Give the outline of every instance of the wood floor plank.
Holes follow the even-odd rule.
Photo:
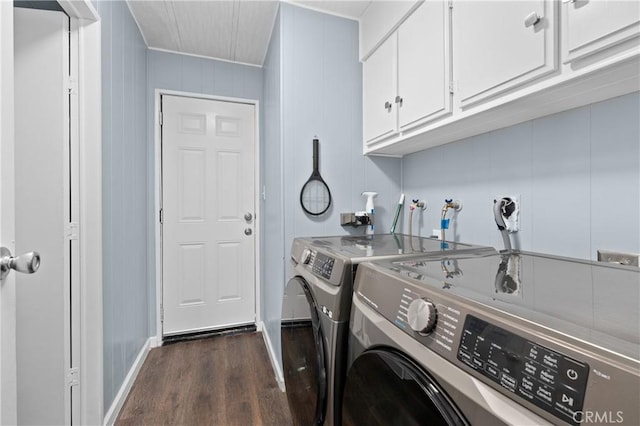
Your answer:
[[[292,424],[286,396],[277,385],[261,333],[245,333],[233,336],[220,336],[199,340],[177,343],[151,350],[137,378],[116,422],[116,426],[143,425],[220,425],[225,426],[246,425],[284,426]]]

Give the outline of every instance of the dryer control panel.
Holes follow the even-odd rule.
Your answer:
[[[568,423],[578,424],[579,417],[575,414],[582,411],[586,388],[589,366],[556,351],[549,349],[471,315],[467,315],[465,322],[457,355],[458,359],[502,387]]]

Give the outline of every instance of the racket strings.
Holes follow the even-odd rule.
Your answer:
[[[306,183],[302,193],[302,202],[305,209],[312,214],[320,214],[328,209],[331,199],[330,193],[328,187],[322,182],[318,180],[314,180]]]

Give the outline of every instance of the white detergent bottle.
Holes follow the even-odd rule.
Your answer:
[[[367,197],[366,202],[365,210],[370,217],[370,225],[367,226],[365,233],[368,235],[374,234],[374,217],[375,211],[374,207],[374,203],[373,199],[379,194],[376,192],[372,192],[366,191],[361,194],[366,197]]]

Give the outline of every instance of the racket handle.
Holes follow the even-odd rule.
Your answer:
[[[319,168],[319,163],[318,159],[319,151],[319,141],[316,137],[313,140],[313,166],[314,170],[318,170]]]

